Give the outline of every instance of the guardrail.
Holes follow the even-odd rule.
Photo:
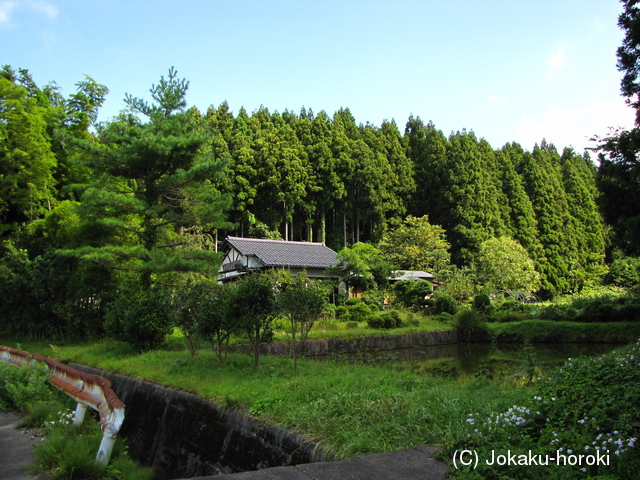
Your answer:
[[[13,364],[19,367],[37,362],[46,366],[51,376],[50,381],[54,386],[76,400],[77,406],[74,421],[74,425],[80,425],[83,421],[87,406],[99,411],[101,429],[103,433],[102,440],[96,458],[98,462],[104,465],[108,464],[115,441],[125,416],[125,406],[119,399],[111,387],[111,383],[103,377],[82,372],[38,354],[26,352],[0,345],[0,360]]]

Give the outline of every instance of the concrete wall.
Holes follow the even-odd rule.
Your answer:
[[[323,460],[322,454],[317,445],[296,434],[257,420],[244,413],[223,408],[196,395],[168,388],[141,380],[75,365],[75,368],[92,373],[97,373],[111,381],[113,389],[126,406],[126,416],[119,434],[127,438],[131,456],[146,465],[153,467],[157,479],[164,479],[210,475],[244,471],[275,466],[292,465]]]
[[[328,339],[308,340],[301,346],[300,355],[324,355],[334,353],[351,353],[367,351],[398,349],[459,343],[458,330],[448,330],[447,331],[421,332],[384,335],[380,336],[356,338],[347,340],[343,339]],[[262,353],[283,356],[290,355],[290,345],[286,342],[274,342],[274,343],[262,345]],[[249,351],[249,347],[245,345],[234,347],[238,351]]]

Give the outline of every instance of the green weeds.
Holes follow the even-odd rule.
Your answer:
[[[102,435],[98,421],[88,414],[81,426],[77,427],[73,425],[74,412],[70,409],[76,405],[70,398],[52,389],[48,382],[49,374],[41,368],[25,366],[19,368],[0,362],[0,402],[3,407],[21,410],[25,415],[18,427],[36,428],[42,430],[45,436],[45,440],[34,449],[35,462],[32,468],[34,472],[45,476],[50,480],[151,480],[151,470],[140,466],[128,456],[122,439],[117,439],[112,455],[112,462],[105,467],[95,461]]]
[[[640,342],[602,356],[582,359],[570,359],[547,379],[539,382],[533,395],[523,399],[504,410],[477,411],[468,415],[464,426],[446,446],[445,455],[451,458],[456,450],[474,450],[482,460],[475,471],[463,468],[458,472],[460,476],[472,478],[527,478],[531,479],[600,478],[633,478],[640,468],[639,441],[640,433]],[[527,455],[530,450],[533,454],[557,458],[557,454],[570,455],[577,461],[564,464],[552,462],[545,466],[511,465],[491,465],[488,459],[497,454]],[[593,461],[596,456],[607,456],[607,464]]]

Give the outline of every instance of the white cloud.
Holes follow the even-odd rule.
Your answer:
[[[487,100],[487,102],[488,104],[505,102],[508,99],[504,96],[495,95],[491,95]]]
[[[547,78],[554,78],[562,71],[566,64],[565,51],[565,47],[563,46],[551,54],[547,60],[546,67],[546,72]]]
[[[9,23],[11,20],[11,16],[16,6],[16,3],[12,1],[2,1],[0,4],[0,25]]]
[[[0,1],[0,26],[11,24],[13,13],[19,9],[24,9],[25,7],[33,12],[44,15],[50,19],[54,19],[58,17],[59,11],[57,7],[51,3],[44,0],[31,0],[27,2],[20,2],[9,0]]]
[[[57,8],[52,4],[43,0],[34,0],[29,3],[31,9],[43,14],[48,17],[52,19],[56,18],[59,12]]]
[[[626,104],[621,97],[615,100],[607,102],[600,100],[594,100],[590,104],[581,106],[563,106],[559,105],[549,106],[541,117],[536,115],[522,117],[517,127],[517,141],[526,149],[532,149],[534,145],[544,139],[556,146],[560,153],[564,147],[572,146],[578,153],[582,153],[585,148],[596,146],[588,140],[596,135],[603,136],[608,134],[611,127],[632,128],[635,118],[635,111]]]

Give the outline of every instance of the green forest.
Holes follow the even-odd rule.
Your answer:
[[[321,242],[338,251],[366,244],[385,254],[392,267],[428,270],[443,280],[466,274],[472,283],[482,282],[482,272],[505,260],[507,270],[530,266],[536,273],[519,286],[547,299],[605,282],[629,288],[639,282],[640,195],[637,155],[640,144],[637,128],[600,139],[595,152],[581,154],[570,148],[560,152],[543,138],[531,151],[514,142],[496,148],[466,129],[446,135],[433,124],[412,115],[402,127],[392,121],[358,124],[348,107],[331,114],[324,111],[272,112],[266,107],[234,114],[226,102],[203,111],[185,102],[189,83],[172,68],[151,87],[148,98],[126,95],[120,115],[104,123],[96,120],[109,88],[87,77],[78,81],[76,91],[65,97],[53,83],[39,87],[26,69],[4,66],[0,73],[0,263],[2,332],[20,331],[39,336],[60,333],[54,325],[91,325],[90,318],[102,318],[107,305],[133,284],[147,288],[155,284],[184,285],[198,275],[214,279],[220,258],[218,247],[227,235]],[[618,53],[619,69],[625,73],[621,93],[638,109],[637,48],[633,41],[634,22],[619,21],[627,36]]]

